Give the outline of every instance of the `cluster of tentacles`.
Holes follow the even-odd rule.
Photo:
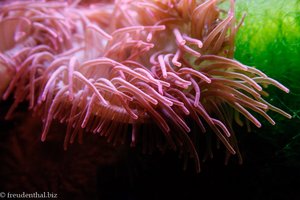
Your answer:
[[[0,66],[11,79],[3,95],[4,100],[13,95],[14,102],[7,115],[8,119],[17,106],[24,101],[29,102],[29,108],[41,116],[44,124],[42,139],[44,141],[52,121],[55,119],[67,124],[67,132],[65,138],[65,148],[77,138],[81,141],[84,131],[101,134],[115,145],[129,141],[132,145],[141,144],[147,153],[156,150],[175,149],[196,159],[197,170],[200,170],[198,155],[190,136],[191,127],[196,127],[200,135],[208,129],[213,131],[217,137],[226,147],[229,154],[239,153],[232,126],[234,122],[241,125],[248,121],[260,128],[260,122],[252,113],[258,113],[272,124],[276,124],[266,112],[271,110],[290,118],[290,115],[266,102],[262,97],[268,94],[262,88],[271,84],[286,92],[290,90],[253,67],[246,66],[233,59],[235,35],[241,23],[236,23],[234,13],[234,1],[222,2],[227,10],[220,9],[218,0],[164,0],[160,1],[148,0],[117,0],[113,3],[101,3],[89,5],[78,3],[69,3],[61,1],[22,1],[2,4],[0,10]],[[5,87],[5,81],[2,81],[1,89]]]

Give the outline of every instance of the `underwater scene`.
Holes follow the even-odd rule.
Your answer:
[[[203,199],[271,200],[300,200],[300,0],[137,0],[89,0],[23,1],[5,0],[0,3],[0,198],[59,199],[141,200],[182,199],[194,200]]]

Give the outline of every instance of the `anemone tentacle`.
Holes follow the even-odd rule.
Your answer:
[[[115,145],[126,142],[127,129],[120,128],[131,126],[131,146],[138,144],[139,135],[143,135],[142,126],[154,125],[160,129],[160,137],[153,133],[155,140],[148,149],[163,149],[168,148],[177,149],[195,158],[197,171],[201,170],[199,158],[190,134],[192,120],[202,133],[207,132],[206,124],[215,133],[218,139],[226,146],[228,153],[240,155],[231,123],[243,124],[241,115],[258,127],[262,125],[253,113],[258,113],[272,124],[276,124],[266,112],[271,110],[291,119],[290,115],[263,99],[265,85],[272,85],[288,93],[289,89],[253,67],[247,66],[233,59],[234,38],[238,28],[234,13],[234,0],[230,0],[227,12],[221,9],[217,0],[186,1],[182,0],[170,0],[156,1],[144,0],[134,1],[120,0],[114,4],[108,3],[95,4],[89,7],[76,3],[70,4],[59,1],[25,1],[5,4],[1,6],[0,33],[7,40],[0,43],[0,67],[12,70],[14,74],[3,96],[3,100],[13,96],[14,102],[8,114],[9,117],[20,102],[28,101],[30,109],[42,116],[44,124],[42,138],[44,142],[51,123],[55,119],[67,124],[67,131],[64,143],[65,148],[78,137],[81,141],[82,130],[100,134]],[[207,152],[211,155],[212,151],[209,144]]]

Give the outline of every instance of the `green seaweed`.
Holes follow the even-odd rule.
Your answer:
[[[300,157],[300,72],[300,0],[270,0],[266,1],[262,0],[237,0],[237,18],[240,19],[245,11],[247,15],[244,22],[237,35],[236,42],[236,47],[235,58],[245,64],[256,67],[261,70],[269,76],[279,81],[285,85],[291,90],[287,95],[275,88],[267,88],[270,95],[268,99],[271,103],[281,108],[290,113],[294,117],[290,120],[275,114],[271,114],[278,124],[272,127],[264,123],[263,129],[254,129],[258,136],[271,143],[276,147],[276,156],[284,156],[286,165],[295,165],[300,166],[300,162],[298,158]]]

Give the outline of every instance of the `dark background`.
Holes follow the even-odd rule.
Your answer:
[[[147,199],[215,199],[222,197],[224,199],[248,199],[255,200],[259,199],[286,200],[299,199],[300,195],[299,138],[291,138],[298,126],[296,119],[288,120],[289,126],[282,130],[272,126],[265,126],[260,129],[254,129],[249,133],[241,129],[237,134],[244,161],[243,165],[238,164],[235,157],[231,157],[229,164],[224,166],[224,148],[215,149],[214,158],[201,164],[201,173],[196,173],[192,159],[188,161],[187,170],[183,169],[184,161],[180,159],[177,152],[155,153],[151,155],[143,155],[140,151],[123,146],[113,147],[100,137],[93,135],[87,134],[82,145],[75,143],[66,151],[63,150],[63,139],[66,127],[54,123],[45,143],[40,142],[40,133],[42,126],[38,119],[25,112],[22,107],[15,114],[14,120],[4,121],[2,114],[0,121],[1,130],[0,139],[0,185],[1,191],[10,192],[53,192],[58,194],[59,199],[126,199],[130,200]],[[9,103],[1,103],[1,113],[8,107]],[[270,138],[275,132],[277,137]]]

